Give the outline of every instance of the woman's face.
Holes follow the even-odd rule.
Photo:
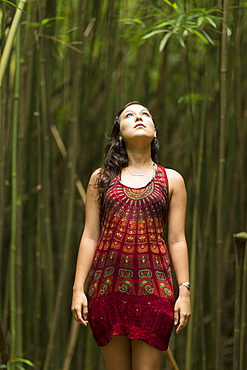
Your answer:
[[[121,113],[120,118],[120,134],[124,140],[125,144],[132,143],[132,144],[136,142],[136,140],[140,141],[141,139],[147,142],[151,142],[156,135],[156,131],[152,117],[148,109],[141,105],[137,104],[134,104],[129,106]]]

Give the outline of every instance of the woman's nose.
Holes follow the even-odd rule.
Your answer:
[[[136,121],[137,121],[141,120],[142,122],[142,118],[141,115],[136,115]]]

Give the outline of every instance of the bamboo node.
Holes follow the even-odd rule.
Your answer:
[[[247,241],[247,233],[244,231],[240,232],[236,234],[233,234],[233,237],[238,240],[245,241]]]

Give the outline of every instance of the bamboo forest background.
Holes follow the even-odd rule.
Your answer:
[[[90,174],[101,165],[105,145],[117,112],[128,101],[137,100],[148,107],[154,114],[161,146],[159,164],[178,170],[185,179],[188,195],[186,231],[190,257],[190,271],[192,286],[192,316],[189,326],[178,335],[172,334],[170,346],[180,369],[229,369],[233,368],[234,348],[235,245],[233,234],[247,229],[247,159],[246,144],[247,98],[247,3],[241,0],[223,1],[204,0],[196,1],[132,0],[34,0],[21,3],[25,5],[1,85],[0,169],[0,361],[10,368],[31,369],[31,362],[38,369],[106,369],[101,353],[94,343],[91,332],[73,321],[70,308],[77,250],[84,223],[85,192]],[[8,2],[2,0],[0,13],[1,25],[1,55],[17,8]],[[245,257],[241,326],[241,344],[246,343],[246,280],[247,262]],[[164,354],[162,369],[172,369]],[[242,358],[243,369],[247,367],[246,351]]]

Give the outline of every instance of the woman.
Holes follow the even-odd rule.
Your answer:
[[[131,102],[120,111],[115,120],[110,141],[107,148],[104,166],[92,174],[87,191],[85,227],[80,244],[73,290],[72,311],[75,320],[86,326],[89,321],[96,343],[102,348],[107,370],[160,370],[162,351],[167,349],[173,326],[178,324],[176,334],[188,324],[190,316],[190,291],[187,248],[184,230],[186,206],[186,192],[183,179],[176,171],[164,168],[157,164],[158,141],[156,137],[156,128],[151,113],[138,102]],[[162,236],[164,225],[168,221],[168,246],[179,289],[179,295],[174,306],[174,294],[171,275],[169,255]],[[84,290],[85,282],[93,264],[93,271],[88,293],[89,306]]]

